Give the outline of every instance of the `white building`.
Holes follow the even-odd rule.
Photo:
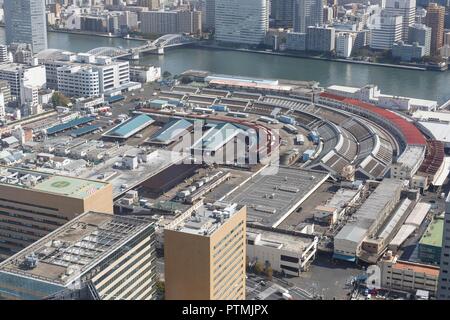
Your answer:
[[[403,20],[402,16],[392,16],[385,14],[387,13],[382,12],[380,16],[374,18],[375,22],[371,26],[371,33],[370,48],[374,49],[383,50],[391,50],[394,43],[402,39],[403,29]]]
[[[44,52],[40,55],[38,55],[39,63],[45,65],[48,87],[62,92],[66,95],[80,97],[80,96],[89,97],[98,96],[102,94],[107,95],[114,95],[118,92],[128,90],[134,87],[136,83],[130,81],[130,67],[128,61],[124,61],[114,60],[109,57],[82,53],[76,54],[69,52]]]
[[[413,98],[409,97],[395,96],[383,94],[381,92],[376,85],[367,85],[361,88],[336,85],[333,85],[326,88],[327,92],[350,98],[361,100],[365,102],[372,103],[380,107],[393,110],[407,111],[414,110],[434,111],[437,107],[437,101]]]
[[[6,45],[0,45],[0,63],[6,63],[11,62],[11,58]]]
[[[223,42],[238,43],[252,45],[258,45],[264,41],[269,24],[268,17],[269,8],[267,0],[216,0],[215,15],[215,40]]]
[[[91,66],[71,65],[65,65],[67,66],[62,66],[57,69],[57,90],[67,96],[82,97],[87,97],[98,96],[100,93],[100,87],[99,74],[98,70],[94,70]]]
[[[160,79],[161,77],[161,69],[160,67],[152,66],[132,66],[130,69],[130,79],[131,81],[143,83],[154,82]]]
[[[413,25],[415,21],[416,5],[416,0],[386,0],[385,10],[384,11],[388,14],[395,16],[399,15],[402,16],[402,40],[408,41],[409,27]]]
[[[46,86],[45,66],[31,66],[13,63],[7,63],[9,64],[0,65],[0,80],[5,80],[9,83],[11,91],[11,95],[16,97],[14,98],[20,102],[20,99],[24,97],[22,97],[21,92],[23,87],[29,87],[36,88],[40,89]]]
[[[304,235],[305,236],[293,235],[256,229],[247,229],[247,254],[250,263],[258,261],[264,265],[269,265],[276,272],[283,272],[288,275],[297,276],[303,271],[307,270],[309,264],[314,260],[317,249],[318,239],[316,236]]]
[[[351,56],[352,51],[354,42],[354,38],[353,34],[349,33],[337,33],[336,38],[336,53],[338,57],[342,57],[347,58]]]
[[[394,179],[384,179],[375,190],[370,195],[360,208],[352,215],[352,221],[349,221],[338,233],[334,238],[334,251],[333,258],[348,261],[354,261],[358,258],[362,251],[362,245],[364,240],[371,234],[375,234],[383,225],[387,217],[396,206],[400,198],[401,191],[403,187],[403,181]]]
[[[379,263],[379,266],[381,270],[381,288],[395,290],[412,293],[416,293],[417,290],[424,290],[430,293],[430,295],[435,296],[438,287],[439,267],[407,261],[400,261],[397,256],[392,256],[392,252],[388,252]]]

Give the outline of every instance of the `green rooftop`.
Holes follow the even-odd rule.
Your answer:
[[[54,193],[69,196],[67,197],[80,198],[82,199],[87,197],[98,190],[103,188],[106,184],[102,182],[89,180],[80,179],[62,176],[52,176],[47,179],[37,184],[33,189],[38,190],[44,192]]]
[[[422,245],[425,245],[438,247],[442,247],[443,236],[444,220],[442,217],[435,217],[428,227],[426,231],[422,237],[419,243]]]

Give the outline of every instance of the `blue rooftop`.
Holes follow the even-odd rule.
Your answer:
[[[81,117],[83,118],[79,118],[57,125],[52,127],[48,129],[47,130],[47,134],[50,135],[74,128],[76,126],[85,124],[93,121],[96,119],[93,117]]]
[[[204,136],[200,140],[196,142],[192,148],[195,149],[201,147],[202,150],[207,151],[216,151],[224,145],[241,132],[242,130],[234,125],[229,123],[219,123],[212,128],[208,130]]]
[[[93,132],[97,130],[102,127],[99,125],[89,125],[78,129],[72,130],[70,134],[74,137],[78,137],[83,135],[86,134]]]
[[[150,140],[165,143],[169,143],[181,135],[183,135],[187,130],[193,126],[191,122],[184,119],[177,119],[169,122],[154,134]]]
[[[122,138],[126,139],[150,125],[156,121],[149,116],[144,114],[139,115],[129,119],[115,127],[110,130],[104,134],[104,136],[111,137]]]

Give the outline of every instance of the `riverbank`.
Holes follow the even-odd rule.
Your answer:
[[[197,43],[195,46],[202,49],[211,50],[218,50],[235,51],[249,53],[261,54],[288,57],[303,59],[308,59],[326,61],[345,63],[374,66],[392,68],[408,70],[421,71],[429,71],[424,67],[420,67],[405,65],[399,65],[383,63],[378,63],[362,61],[351,60],[345,59],[331,58],[308,55],[300,54],[289,52],[278,52],[261,50],[234,48],[220,46],[201,43]]]
[[[46,31],[54,33],[65,33],[79,35],[95,36],[114,39],[118,39],[129,40],[147,42],[148,40],[143,38],[133,37],[129,37],[118,35],[110,34],[100,33],[85,31],[76,30],[56,29],[52,29],[50,28]]]

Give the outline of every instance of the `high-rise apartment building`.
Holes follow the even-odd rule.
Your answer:
[[[444,226],[443,235],[440,264],[440,270],[438,287],[437,294],[436,298],[440,300],[450,300],[450,193],[449,193],[446,200],[446,206],[444,220]]]
[[[215,13],[215,37],[217,41],[253,45],[258,45],[264,41],[268,28],[268,4],[267,0],[249,0],[245,1],[239,0],[216,0]]]
[[[294,0],[293,19],[293,27],[295,32],[306,33],[308,26],[321,26],[323,23],[323,0]]]
[[[415,21],[416,7],[416,0],[386,0],[386,4],[384,10],[387,14],[395,16],[399,15],[402,16],[402,40],[407,41],[408,39],[409,27],[413,25]]]
[[[307,42],[306,46],[308,51],[325,52],[329,52],[335,49],[335,28],[326,27],[310,26],[307,29]]]
[[[6,31],[6,44],[17,43],[25,43],[30,44],[34,53],[47,49],[47,31],[45,9],[45,3],[41,0],[4,0],[4,11]]]
[[[141,18],[141,27],[140,25],[141,32],[151,34],[168,34],[181,33],[198,34],[202,32],[202,11],[174,10],[172,11],[153,11],[141,12],[140,16]]]
[[[45,67],[40,65],[36,66],[30,66],[22,64],[14,63],[9,63],[7,64],[0,65],[0,80],[8,81],[10,90],[8,98],[10,102],[12,96],[13,100],[20,101],[22,97],[22,89],[25,87],[33,87],[41,89],[46,86],[46,76]]]
[[[5,258],[19,251],[53,231],[78,215],[88,211],[113,213],[112,185],[98,181],[80,179],[63,176],[59,176],[41,172],[9,167],[0,167],[0,259]]]
[[[271,0],[270,17],[274,22],[274,27],[284,27],[284,28],[293,26],[293,20],[294,0]]]
[[[355,38],[355,35],[352,33],[350,33],[341,32],[336,35],[336,55],[339,57],[343,57],[347,58],[351,56],[352,51]]]
[[[431,51],[431,55],[438,54],[439,50],[443,45],[444,21],[445,11],[445,7],[439,5],[435,3],[430,3],[427,9],[427,13],[425,19],[425,24],[432,29],[431,40]]]
[[[48,235],[7,260],[0,264],[0,299],[29,300],[150,300],[154,298],[156,288],[154,224],[145,220],[94,212],[87,212],[75,218]]]
[[[424,46],[425,50],[425,55],[429,56],[430,54],[431,42],[431,35],[432,33],[431,28],[423,24],[413,24],[409,29],[408,42],[411,43],[417,42],[419,45]]]
[[[169,300],[181,300],[185,299],[200,300],[240,300],[245,299],[246,239],[246,206],[239,207],[235,204],[217,202],[210,205],[206,205],[196,210],[195,215],[172,229],[166,229],[164,233],[165,279],[165,297]]]

